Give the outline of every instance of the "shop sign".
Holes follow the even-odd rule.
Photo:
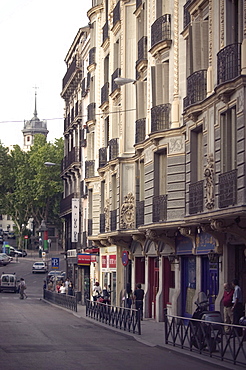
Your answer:
[[[192,254],[193,244],[192,246],[192,241],[191,239],[187,237],[182,235],[178,235],[175,239],[176,251],[177,255],[190,255]]]
[[[109,268],[116,269],[116,255],[110,255],[109,258]]]
[[[78,262],[77,260],[78,265],[90,265],[91,262],[96,262],[96,255],[86,254],[80,254],[76,255],[78,256]]]
[[[70,249],[72,250],[67,250],[67,255],[68,259],[70,257],[77,257],[77,250],[75,249]]]
[[[210,234],[208,233],[202,232],[196,235],[196,240],[197,254],[206,254],[215,249],[216,245],[216,241],[214,237]]]
[[[102,266],[102,268],[105,268],[106,270],[107,266],[107,256],[101,256]]]
[[[78,242],[79,226],[79,198],[72,198],[72,236],[71,241],[74,242]]]

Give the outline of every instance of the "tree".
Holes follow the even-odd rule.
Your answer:
[[[34,144],[28,152],[23,152],[17,144],[9,154],[7,149],[0,144],[0,209],[1,213],[11,216],[19,233],[22,234],[24,224],[24,230],[29,220],[33,216],[35,226],[39,227],[43,218],[48,223],[54,224],[58,227],[62,224],[59,215],[59,209],[61,196],[63,187],[60,175],[60,164],[63,157],[63,139],[56,139],[54,144],[46,142],[46,138],[40,134],[35,135]],[[47,168],[44,163],[48,161],[59,164],[56,166]]]

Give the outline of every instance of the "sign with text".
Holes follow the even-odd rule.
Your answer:
[[[96,255],[88,254],[82,254],[82,253],[77,255],[78,259],[77,261],[78,265],[88,265],[86,266],[90,265],[91,262],[96,262]]]
[[[58,271],[59,267],[59,258],[52,258],[52,269],[57,269]]]
[[[102,269],[116,269],[116,255],[105,255],[101,256],[102,265]]]
[[[72,240],[70,241],[74,242],[78,242],[79,226],[79,198],[72,198]]]

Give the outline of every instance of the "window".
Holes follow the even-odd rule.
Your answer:
[[[117,188],[116,175],[113,175],[112,178],[112,205],[111,209],[114,210],[117,208]]]
[[[167,192],[167,159],[166,150],[165,150],[155,154],[155,162],[154,166],[155,178],[155,189],[154,191],[156,196],[159,195],[165,195]]]
[[[224,173],[232,170],[236,168],[236,109],[237,108],[233,107],[221,115],[221,172]]]
[[[203,179],[203,173],[204,169],[203,158],[204,158],[203,151],[203,127],[201,124],[199,127],[194,130],[191,131],[191,182],[194,183],[199,181]]]
[[[153,67],[151,67],[152,81],[152,106],[156,106],[169,103],[169,62],[168,60],[163,63],[160,63]]]

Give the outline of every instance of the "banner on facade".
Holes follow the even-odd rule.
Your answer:
[[[79,198],[72,198],[72,236],[71,241],[74,242],[78,242],[79,226]]]
[[[116,269],[116,255],[105,255],[101,256],[102,265],[102,269]]]

